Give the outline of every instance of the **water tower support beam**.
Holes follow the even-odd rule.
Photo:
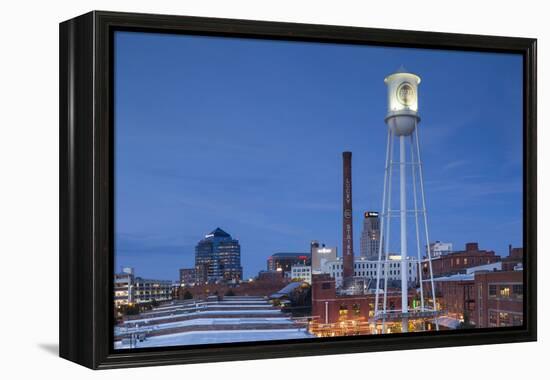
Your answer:
[[[406,186],[406,158],[405,135],[399,136],[400,152],[400,234],[401,256],[401,309],[402,313],[408,313],[408,290],[407,253],[407,209]],[[408,318],[403,316],[402,323],[402,332],[408,332]]]

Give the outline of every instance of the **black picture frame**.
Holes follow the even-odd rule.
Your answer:
[[[536,39],[394,30],[242,20],[93,11],[60,24],[60,200],[60,322],[60,356],[93,369],[192,363],[315,355],[535,341],[537,336],[537,262],[536,101]],[[112,38],[114,30],[124,30],[272,39],[490,52],[508,52],[521,54],[523,58],[523,125],[524,295],[524,326],[508,328],[443,331],[437,333],[393,334],[389,336],[364,336],[255,343],[238,343],[200,347],[171,347],[149,350],[114,351],[112,347],[113,209],[113,49]]]

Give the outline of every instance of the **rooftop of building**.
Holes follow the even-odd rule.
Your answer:
[[[271,255],[272,258],[294,257],[305,256],[310,257],[312,253],[308,252],[278,252]]]
[[[284,296],[288,296],[296,289],[300,287],[303,283],[302,281],[296,281],[290,283],[284,287],[280,290],[270,296],[270,298],[274,299],[275,298],[280,298]]]
[[[447,276],[437,277],[434,278],[434,281],[444,282],[447,281],[473,281],[477,273],[503,273],[502,268],[502,262],[497,262],[469,268],[465,269],[465,273],[460,273]],[[523,268],[519,267],[514,271],[521,271]]]
[[[140,277],[135,277],[135,283],[156,283],[169,284],[171,285],[173,281],[171,280],[167,280],[151,279]]]
[[[451,256],[470,255],[486,255],[499,257],[501,256],[497,256],[493,250],[488,250],[480,249],[478,242],[470,242],[465,244],[464,250],[457,250],[441,254],[441,255],[436,257],[432,257],[432,260],[436,260],[444,258]]]
[[[216,229],[209,233],[210,234],[205,235],[205,239],[216,238],[231,238],[231,235],[219,227],[216,228]]]

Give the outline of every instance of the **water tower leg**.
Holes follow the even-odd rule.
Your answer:
[[[408,313],[408,288],[407,255],[408,257],[407,248],[407,211],[406,188],[406,161],[405,136],[399,136],[400,150],[400,215],[401,249],[401,309],[402,313]],[[402,332],[408,332],[408,318],[403,317],[402,322]]]

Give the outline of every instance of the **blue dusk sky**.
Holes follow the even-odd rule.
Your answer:
[[[481,248],[507,255],[509,245],[522,246],[522,59],[520,55],[280,41],[125,32],[115,33],[115,200],[116,238],[115,267],[132,266],[141,277],[177,280],[179,268],[194,266],[194,246],[205,235],[219,226],[241,242],[241,260],[246,278],[265,268],[267,257],[276,252],[308,252],[310,240],[318,240],[341,251],[342,151],[353,151],[353,195],[355,251],[358,255],[363,211],[381,209],[387,128],[384,122],[387,94],[383,78],[402,65],[423,78],[419,88],[420,140],[424,171],[430,240],[452,242],[457,251],[467,242],[479,242]]]

